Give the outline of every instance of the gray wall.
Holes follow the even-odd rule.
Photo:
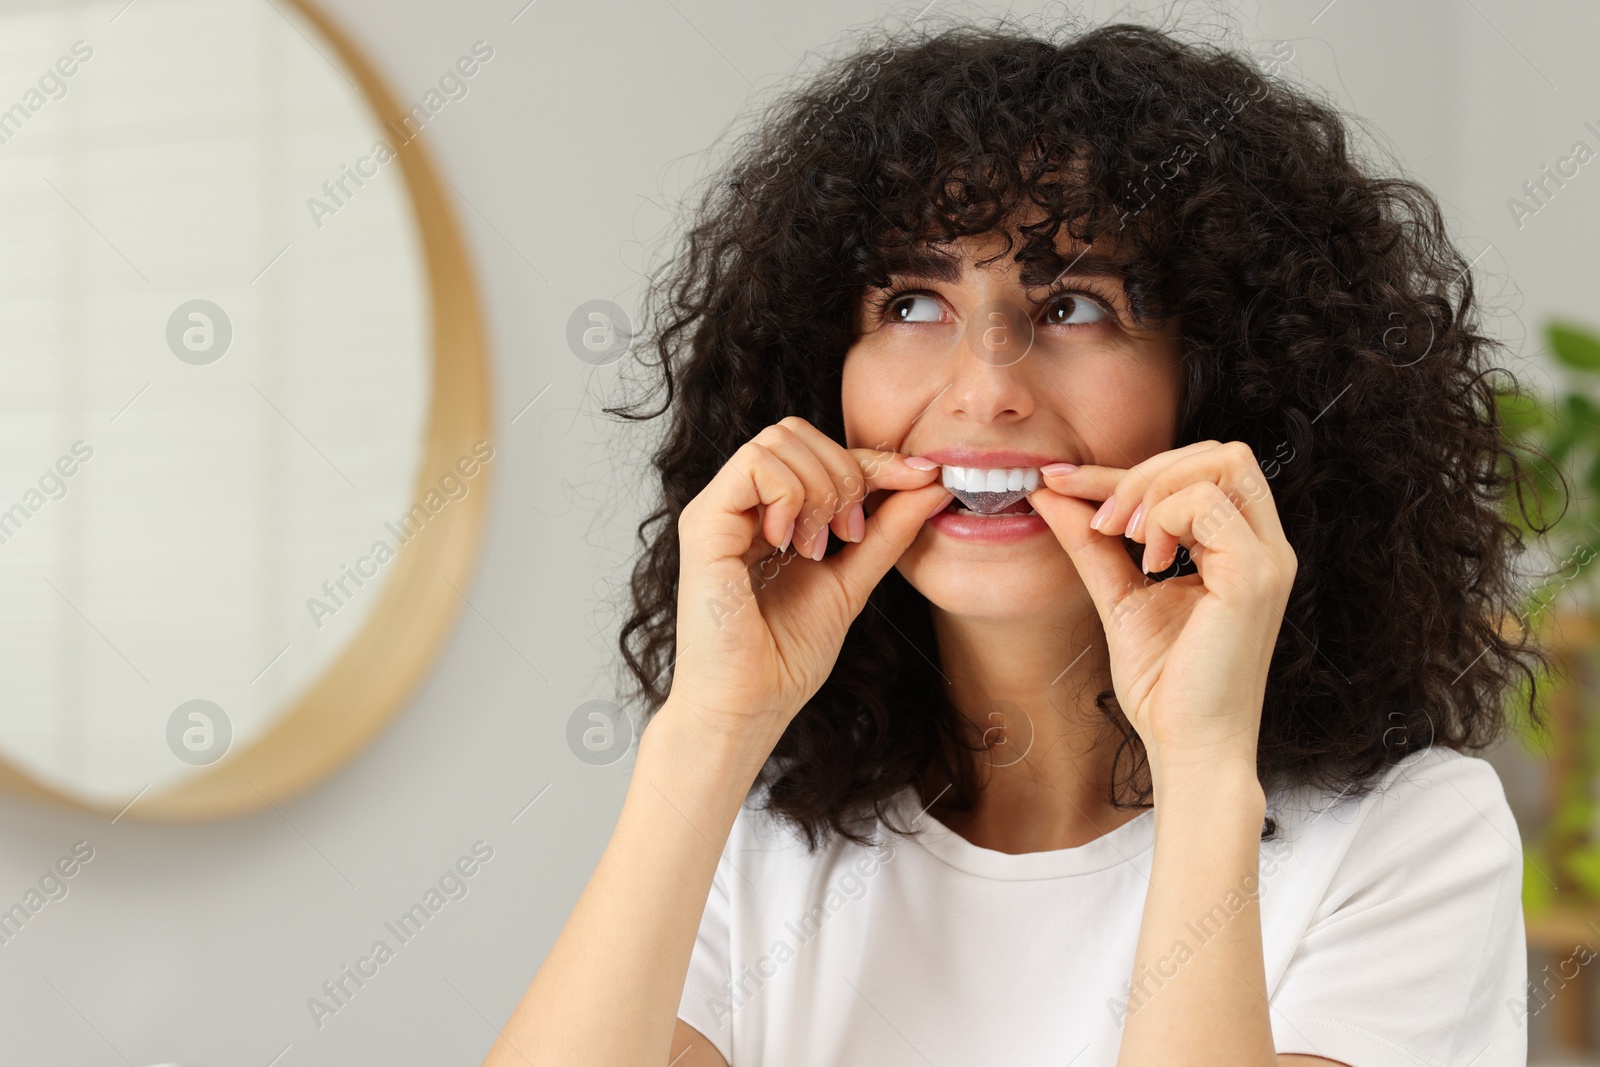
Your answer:
[[[470,0],[327,0],[405,98],[414,99],[478,38],[492,43],[496,57],[424,135],[451,183],[478,272],[491,332],[499,456],[491,527],[469,610],[413,702],[362,757],[314,792],[254,817],[209,826],[173,827],[93,818],[0,799],[0,902],[15,899],[79,839],[92,843],[95,857],[0,955],[0,1030],[7,1063],[258,1065],[433,1064],[476,1064],[536,970],[599,857],[625,791],[630,760],[597,769],[575,759],[564,738],[568,715],[581,701],[611,695],[612,585],[623,575],[637,509],[626,480],[639,455],[607,448],[607,422],[598,414],[622,368],[583,364],[565,348],[565,320],[579,302],[603,297],[633,307],[651,241],[671,222],[670,204],[704,168],[704,152],[752,100],[793,76],[804,53],[889,10],[873,3],[738,4],[713,0]],[[1592,44],[1600,35],[1600,9],[1575,2],[1262,0],[1259,4],[1176,6],[1198,21],[1232,16],[1259,48],[1290,39],[1300,75],[1364,117],[1375,136],[1443,197],[1462,235],[1507,299],[1501,330],[1537,371],[1538,323],[1552,311],[1600,321],[1587,244],[1600,210],[1600,163],[1585,169],[1519,229],[1505,201],[1580,138],[1600,146],[1583,121],[1600,118]],[[480,838],[494,848],[464,898],[450,903],[334,1016],[315,1026],[305,1001],[386,933],[385,927]],[[1508,758],[1508,786],[1531,805],[1539,784]],[[935,13],[977,9],[942,2]]]

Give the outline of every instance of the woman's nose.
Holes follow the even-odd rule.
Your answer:
[[[981,305],[968,317],[963,337],[964,347],[981,361],[991,366],[1006,367],[1017,365],[1029,355],[1034,343],[1033,322],[1026,309],[1017,303],[1004,301],[990,301]]]
[[[990,302],[978,308],[968,317],[961,342],[954,351],[951,386],[943,397],[949,409],[984,423],[1005,416],[1024,417],[1034,409],[1033,376],[1027,372],[1033,341],[1032,320],[1019,305],[1002,302]]]

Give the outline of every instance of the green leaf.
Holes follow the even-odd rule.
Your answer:
[[[1500,392],[1497,396],[1497,414],[1506,436],[1514,440],[1518,440],[1543,432],[1548,419],[1544,403],[1537,397],[1521,394]]]
[[[1568,414],[1557,420],[1544,447],[1552,462],[1558,465],[1563,462],[1582,432],[1582,423]]]
[[[1554,812],[1547,825],[1549,833],[1559,836],[1580,834],[1590,826],[1592,814],[1588,806],[1577,799],[1569,796],[1564,803]]]
[[[1549,912],[1554,905],[1554,890],[1539,869],[1534,857],[1536,849],[1527,847],[1524,851],[1524,865],[1522,895],[1525,915],[1534,916]]]
[[[1600,430],[1600,405],[1581,393],[1570,393],[1566,396],[1569,417],[1575,422],[1581,424],[1585,430]]]
[[[1561,509],[1562,498],[1561,481],[1554,466],[1542,457],[1535,456],[1527,459],[1527,465],[1533,476],[1532,480],[1535,487],[1536,498],[1529,501],[1530,509],[1534,510],[1533,521],[1543,525],[1552,522]]]
[[[1593,371],[1600,370],[1600,337],[1589,331],[1573,324],[1550,322],[1546,328],[1547,338],[1554,354],[1561,363],[1576,369]]]
[[[1582,887],[1591,898],[1600,899],[1600,845],[1590,844],[1573,851],[1566,857],[1565,869]]]

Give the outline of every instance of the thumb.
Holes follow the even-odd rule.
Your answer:
[[[1141,587],[1146,576],[1135,566],[1120,537],[1103,534],[1088,525],[1100,504],[1059,493],[1042,486],[1028,495],[1029,503],[1051,529],[1071,559],[1104,622],[1109,622],[1118,603],[1130,592]]]
[[[952,499],[952,494],[941,484],[936,482],[920,488],[892,492],[867,519],[863,538],[860,542],[848,544],[827,561],[830,570],[845,591],[852,619],[864,608],[868,597],[886,572],[900,557],[915,539],[926,522]]]

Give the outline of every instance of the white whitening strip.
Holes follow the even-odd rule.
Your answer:
[[[1035,468],[966,468],[945,464],[942,469],[942,484],[968,509],[981,514],[992,514],[1016,503],[1040,485],[1040,472]]]

